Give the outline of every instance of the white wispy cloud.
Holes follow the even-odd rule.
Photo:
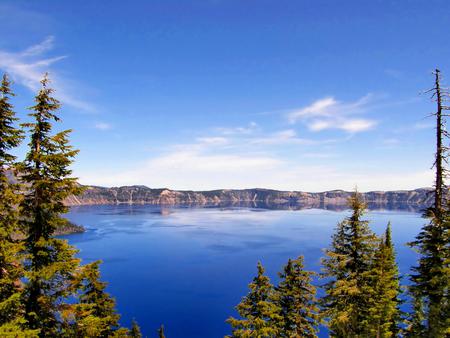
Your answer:
[[[67,81],[60,76],[52,67],[56,63],[66,58],[66,55],[49,57],[43,56],[47,53],[54,49],[54,36],[49,36],[40,43],[31,46],[20,52],[13,52],[0,50],[0,68],[11,76],[17,82],[23,85],[35,93],[40,87],[39,81],[42,79],[44,73],[49,72],[54,87],[57,91],[55,96],[64,103],[85,111],[91,112],[95,110],[92,104],[74,96],[67,90]]]
[[[286,129],[288,130],[283,130],[273,133],[266,135],[266,136],[254,138],[250,140],[250,144],[270,145],[293,144],[297,144],[310,145],[316,143],[314,140],[303,138],[299,138],[295,130],[291,129]]]
[[[94,128],[99,130],[104,131],[112,129],[112,125],[108,123],[104,122],[97,122],[96,124],[95,122]]]
[[[242,170],[259,168],[262,166],[275,166],[279,161],[269,156],[245,155],[219,154],[209,154],[196,151],[186,151],[184,152],[174,152],[149,161],[148,165],[149,167],[179,170],[188,171],[193,170],[197,172],[210,173],[215,174],[219,173],[234,172]]]
[[[370,119],[357,116],[367,110],[373,96],[369,94],[353,102],[341,102],[332,97],[328,97],[318,100],[307,106],[297,110],[292,111],[288,113],[288,121],[292,124],[299,122],[303,123],[312,131],[317,132],[329,129],[335,129],[344,131],[350,133],[355,133],[370,130],[376,126],[377,121]]]
[[[433,174],[431,170],[416,171],[380,172],[374,169],[370,172],[350,172],[346,170],[341,170],[328,164],[318,165],[305,164],[301,165],[291,161],[268,155],[254,155],[238,154],[234,155],[218,154],[209,154],[197,151],[175,151],[152,158],[146,162],[135,165],[128,170],[120,172],[114,172],[112,167],[104,171],[78,173],[81,183],[110,186],[144,184],[150,187],[157,188],[163,187],[184,190],[202,190],[242,188],[252,188],[256,187],[285,190],[320,191],[336,189],[353,190],[356,185],[360,191],[381,190],[408,189],[430,186],[433,180]]]
[[[209,153],[195,149],[193,150],[174,150],[168,153],[157,156],[128,170],[119,173],[115,172],[102,173],[94,172],[80,173],[80,178],[83,183],[91,183],[113,186],[128,184],[146,184],[161,187],[175,187],[179,189],[211,189],[215,187],[231,188],[243,183],[249,184],[264,183],[253,181],[257,177],[262,177],[273,173],[279,165],[281,161],[273,157],[254,154],[239,154]]]
[[[46,38],[40,43],[29,47],[19,54],[22,56],[33,56],[40,55],[52,49],[53,49],[55,40],[54,36],[49,36]]]
[[[337,120],[333,118],[331,119],[325,119],[313,121],[309,124],[309,129],[313,131],[320,131],[328,129],[340,129],[347,132],[352,133],[364,131],[371,129],[376,125],[376,122],[371,120],[365,119],[341,119],[338,124],[336,124]]]
[[[335,153],[316,152],[310,152],[302,154],[302,157],[306,158],[319,159],[326,159],[335,158],[339,157],[339,155]]]
[[[260,129],[256,122],[250,122],[247,126],[229,127],[221,127],[215,128],[220,134],[227,135],[247,135],[252,134]]]
[[[76,173],[82,183],[110,186],[144,184],[154,188],[159,187],[188,190],[205,190],[223,188],[252,188],[257,187],[287,190],[320,191],[335,189],[351,190],[357,185],[361,191],[378,190],[409,189],[432,185],[432,170],[404,170],[396,172],[383,172],[380,168],[362,169],[357,165],[352,169],[344,168],[339,164],[342,159],[328,144],[322,149],[319,145],[324,141],[306,140],[299,138],[295,130],[289,129],[267,132],[260,128],[257,133],[245,134],[221,134],[219,128],[215,128],[216,133],[206,132],[210,135],[196,137],[192,143],[176,144],[165,148],[163,152],[153,153],[147,160],[130,165],[127,169],[116,169],[112,166],[107,166],[103,169]],[[297,156],[288,157],[279,153],[280,145],[284,150],[287,144],[293,145]]]
[[[212,136],[214,137],[200,137],[196,139],[198,143],[209,145],[224,145],[229,143],[229,139],[228,139],[224,137],[216,136]]]
[[[321,99],[314,102],[310,105],[301,109],[291,112],[288,117],[290,122],[294,123],[305,118],[318,117],[329,116],[331,112],[330,109],[336,106],[339,103],[332,97],[327,97],[322,99]]]

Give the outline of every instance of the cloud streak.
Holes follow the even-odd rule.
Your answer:
[[[321,191],[335,189],[351,190],[357,185],[362,191],[375,190],[409,189],[430,185],[432,181],[432,170],[404,170],[396,172],[384,172],[379,168],[361,169],[358,165],[351,169],[341,165],[342,155],[338,155],[329,145],[340,140],[312,140],[299,138],[295,130],[287,129],[266,133],[261,129],[250,134],[246,133],[223,134],[218,131],[226,128],[215,128],[216,133],[195,138],[193,143],[171,145],[160,153],[154,153],[146,160],[119,171],[109,166],[95,172],[90,171],[77,173],[82,183],[111,186],[143,184],[156,188],[162,187],[185,190],[203,190],[259,187],[286,190]],[[285,150],[288,145],[294,147],[293,153],[299,156],[286,156],[279,153],[280,149]],[[244,127],[227,128],[227,130],[242,131]],[[299,163],[299,157],[303,159]],[[324,143],[324,147],[319,147]]]
[[[104,122],[97,122],[94,126],[94,128],[99,130],[104,131],[112,129],[112,125],[108,123]]]
[[[209,154],[199,151],[174,151],[153,158],[128,170],[117,172],[92,172],[79,173],[80,181],[84,184],[92,184],[110,186],[143,184],[155,188],[167,188],[185,190],[201,190],[247,188],[264,188],[286,190],[315,191],[322,191],[336,189],[352,190],[357,185],[361,191],[379,190],[410,189],[430,185],[432,181],[432,170],[423,171],[379,172],[350,172],[328,165],[297,164],[288,160],[268,155],[252,155],[238,154],[234,155],[218,154]]]
[[[309,145],[314,144],[317,142],[311,139],[302,138],[298,138],[296,131],[292,129],[288,129],[286,130],[282,130],[268,135],[264,137],[255,138],[249,141],[251,144],[262,145],[279,145],[288,144]]]
[[[334,129],[343,131],[349,133],[356,133],[366,131],[372,129],[377,125],[377,121],[357,116],[358,115],[365,112],[371,102],[372,96],[373,95],[369,94],[356,101],[347,103],[338,101],[333,97],[328,97],[318,100],[307,106],[289,113],[287,117],[289,122],[293,124],[300,122],[306,125],[310,131],[317,132]]]
[[[56,97],[64,103],[81,110],[89,112],[95,111],[93,105],[70,94],[66,89],[67,85],[66,81],[59,76],[56,72],[51,69],[54,64],[66,58],[67,56],[44,57],[44,54],[54,49],[54,36],[49,36],[40,43],[31,46],[20,52],[11,52],[0,49],[0,68],[11,75],[14,80],[23,85],[35,93],[40,87],[39,81],[41,80],[45,72],[50,72],[52,81],[54,82],[54,86],[57,90]]]
[[[48,37],[44,39],[41,43],[29,47],[24,51],[19,55],[26,57],[29,56],[35,56],[43,54],[43,53],[51,50],[54,46],[54,40],[55,40],[54,36],[48,36]]]
[[[257,123],[255,122],[250,122],[247,126],[231,127],[233,128],[228,127],[224,127],[216,128],[216,132],[217,130],[220,134],[227,135],[249,135],[254,133],[258,131],[259,127]]]
[[[213,154],[197,149],[190,150],[175,150],[155,157],[137,166],[133,169],[118,173],[95,173],[89,172],[85,174],[81,173],[80,178],[82,182],[107,185],[144,184],[161,187],[176,187],[180,189],[210,189],[214,187],[231,188],[238,183],[255,184],[254,178],[265,176],[272,173],[280,164],[280,160],[270,156],[242,154],[229,154],[221,153]]]

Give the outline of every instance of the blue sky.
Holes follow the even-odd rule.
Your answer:
[[[318,191],[332,189],[388,190],[417,188],[432,185],[433,139],[433,120],[425,117],[435,109],[428,95],[419,94],[432,85],[432,70],[437,66],[450,78],[450,44],[447,37],[450,30],[450,1],[415,1],[279,1],[206,0],[160,1],[13,1],[3,0],[0,4],[0,70],[8,72],[14,81],[16,111],[25,119],[41,74],[49,70],[57,96],[63,103],[61,128],[73,128],[72,143],[81,150],[73,169],[81,183],[111,186],[136,184],[177,189],[245,188],[260,187],[288,190]],[[21,156],[25,150],[23,146],[17,153]]]

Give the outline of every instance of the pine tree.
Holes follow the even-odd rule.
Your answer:
[[[20,211],[23,218],[22,222],[27,234],[26,247],[29,257],[25,266],[26,271],[25,276],[27,281],[24,293],[24,300],[28,327],[32,329],[40,329],[40,336],[57,336],[60,329],[60,313],[65,305],[65,300],[71,295],[70,284],[76,270],[79,265],[79,259],[75,258],[76,250],[65,241],[52,236],[56,228],[67,221],[60,216],[67,211],[67,207],[63,204],[64,199],[70,195],[79,193],[80,189],[76,183],[76,179],[69,177],[71,173],[69,167],[74,157],[77,153],[68,143],[69,130],[64,131],[51,135],[53,121],[60,121],[56,113],[60,106],[59,102],[51,96],[53,90],[48,87],[48,79],[46,75],[41,82],[42,87],[35,99],[35,105],[29,109],[33,111],[30,115],[35,121],[23,125],[30,129],[31,139],[29,146],[29,151],[21,167],[21,178],[28,188],[20,207]]]
[[[389,223],[383,237],[381,238],[375,255],[371,274],[373,295],[367,304],[369,315],[369,328],[370,336],[387,338],[388,337],[394,337],[398,336],[399,330],[399,324],[401,320],[400,303],[401,305],[400,294],[400,287],[398,267],[396,263],[394,248],[391,237],[391,227]]]
[[[107,283],[100,281],[99,260],[81,268],[81,272],[76,276],[77,280],[74,284],[79,293],[78,302],[67,312],[66,316],[73,324],[76,336],[91,337],[108,337],[114,334],[119,326],[118,321],[120,317],[116,312],[115,307],[115,302],[105,290]],[[71,316],[71,311],[75,312],[73,318]]]
[[[243,298],[240,304],[236,307],[241,319],[230,317],[227,321],[232,327],[232,335],[229,337],[279,337],[279,324],[282,320],[280,313],[280,309],[277,304],[273,301],[274,297],[274,289],[268,277],[264,275],[264,269],[260,262],[257,264],[258,274],[249,285],[250,291],[248,295]]]
[[[52,135],[53,122],[60,121],[56,113],[60,107],[59,101],[52,97],[53,90],[48,85],[47,74],[41,82],[42,87],[35,99],[36,104],[30,108],[33,112],[29,115],[35,120],[22,126],[29,128],[31,135],[29,150],[24,161],[20,166],[20,176],[26,187],[26,191],[20,204],[21,224],[26,233],[25,248],[28,255],[24,265],[26,283],[23,291],[22,300],[25,306],[26,329],[39,330],[39,336],[46,337],[60,336],[65,337],[81,336],[86,337],[126,337],[131,331],[118,325],[119,316],[114,309],[115,301],[104,291],[106,284],[99,280],[99,261],[80,267],[80,260],[74,257],[77,251],[64,240],[53,237],[56,229],[67,224],[67,220],[61,216],[69,210],[63,203],[68,196],[80,194],[82,189],[71,175],[70,165],[78,152],[69,145],[68,136],[71,131],[66,130]]]
[[[275,294],[276,303],[281,310],[280,314],[282,318],[279,324],[280,328],[279,337],[317,337],[319,319],[317,302],[315,297],[316,291],[315,287],[311,283],[314,272],[304,271],[303,256],[293,260],[289,259],[287,264],[284,268],[282,273],[279,273],[280,281]]]
[[[18,146],[23,138],[22,131],[14,126],[17,120],[10,99],[13,94],[10,88],[10,82],[6,74],[2,78],[0,89],[0,336],[21,336],[25,335],[34,336],[36,331],[23,331],[24,319],[24,308],[21,302],[23,287],[21,281],[24,275],[22,264],[24,258],[22,254],[23,244],[20,238],[24,236],[20,232],[18,224],[19,214],[17,208],[20,201],[19,185],[11,183],[7,176],[7,171],[14,175],[15,167],[14,162],[16,158],[9,151]]]
[[[413,305],[414,311],[411,315],[409,331],[409,335],[415,337],[447,337],[450,333],[450,306],[449,302],[450,284],[450,256],[449,251],[450,214],[450,210],[442,210],[439,215],[434,213],[434,209],[429,209],[426,214],[430,218],[430,222],[422,228],[422,230],[412,244],[420,254],[419,265],[413,268],[414,274],[411,275],[412,284],[409,289],[413,299]]]
[[[137,322],[133,319],[132,322],[131,330],[130,331],[130,335],[128,336],[135,338],[142,338],[142,334],[139,326]]]
[[[413,297],[413,303],[414,311],[411,316],[409,331],[409,336],[444,337],[450,336],[450,305],[449,300],[450,282],[450,205],[444,202],[448,191],[445,185],[445,180],[447,171],[444,165],[448,159],[448,149],[444,144],[444,138],[448,139],[448,134],[445,127],[445,117],[444,110],[450,109],[443,104],[449,98],[445,89],[441,88],[440,70],[436,69],[435,74],[435,85],[431,90],[437,103],[436,122],[436,139],[435,170],[434,205],[425,212],[424,217],[429,218],[429,223],[423,227],[416,240],[410,244],[416,249],[420,255],[418,266],[412,268],[414,273],[411,277],[412,283],[410,290]]]
[[[158,330],[158,334],[159,338],[165,338],[164,330],[164,326],[162,324]]]
[[[335,337],[361,337],[366,335],[370,320],[366,305],[371,296],[370,279],[371,266],[373,259],[377,238],[370,229],[367,221],[362,219],[366,207],[360,194],[356,191],[349,200],[349,204],[352,210],[352,215],[339,224],[333,237],[331,248],[326,250],[326,257],[322,260],[323,268],[322,277],[329,279],[324,286],[326,294],[321,300],[324,312],[324,317],[328,319],[330,334]]]

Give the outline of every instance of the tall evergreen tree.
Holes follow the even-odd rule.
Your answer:
[[[287,265],[283,268],[283,272],[279,273],[280,280],[279,284],[276,288],[275,301],[280,309],[280,314],[282,318],[279,323],[280,330],[279,337],[317,337],[319,322],[319,318],[317,302],[315,297],[316,291],[315,287],[311,283],[314,272],[304,271],[303,255],[293,260],[289,259]]]
[[[378,239],[370,229],[367,221],[362,219],[366,207],[359,192],[355,192],[349,200],[349,204],[352,210],[352,215],[339,224],[333,237],[331,247],[326,250],[326,256],[323,260],[323,277],[329,279],[324,286],[326,294],[321,300],[324,311],[324,315],[327,319],[331,335],[335,337],[362,337],[367,335],[370,317],[368,313],[367,302],[371,297],[370,276],[374,252]]]
[[[373,295],[367,304],[369,317],[369,330],[370,336],[387,338],[388,337],[394,337],[398,336],[399,330],[399,324],[401,320],[401,315],[400,306],[401,302],[400,297],[400,285],[398,268],[395,257],[395,252],[391,236],[391,227],[389,223],[384,235],[380,240],[374,259],[371,276],[372,278],[372,286]]]
[[[104,290],[106,283],[99,281],[99,261],[80,267],[80,260],[74,257],[77,251],[64,240],[53,237],[57,227],[66,226],[67,220],[61,216],[69,210],[63,203],[68,196],[80,194],[82,189],[71,175],[70,165],[78,151],[73,149],[68,140],[70,129],[52,134],[53,122],[60,121],[56,113],[60,107],[59,103],[52,95],[53,91],[48,85],[47,74],[41,82],[42,87],[35,98],[35,105],[29,109],[33,111],[30,115],[35,121],[22,125],[30,129],[31,136],[29,150],[24,161],[20,166],[21,180],[25,183],[26,191],[20,204],[21,222],[26,234],[25,249],[28,255],[24,265],[25,286],[22,297],[26,313],[27,329],[38,330],[41,337],[54,337],[58,336],[69,337],[77,336],[90,337],[126,337],[129,333],[129,329],[117,327],[119,316],[114,310],[115,302]]]
[[[60,311],[65,307],[64,300],[71,295],[70,290],[70,284],[80,261],[75,256],[76,250],[65,241],[52,236],[56,228],[66,222],[60,215],[67,212],[67,208],[63,203],[64,199],[70,195],[79,193],[80,189],[76,183],[76,179],[69,177],[72,171],[68,168],[77,152],[68,143],[69,129],[52,135],[52,122],[60,120],[56,113],[60,107],[59,103],[52,95],[53,90],[48,87],[48,79],[46,75],[41,82],[42,87],[35,98],[35,105],[31,107],[33,122],[23,125],[30,129],[31,137],[29,145],[29,151],[21,167],[21,178],[28,188],[19,208],[23,218],[22,222],[27,234],[26,247],[29,257],[25,266],[27,283],[25,289],[24,301],[26,309],[26,318],[31,329],[40,329],[40,336],[57,336],[59,332]]]
[[[260,262],[257,264],[258,274],[249,285],[250,291],[248,295],[243,298],[240,304],[236,307],[241,319],[230,317],[227,321],[232,327],[232,333],[230,337],[256,337],[260,338],[271,337],[279,337],[279,324],[282,320],[280,313],[280,309],[277,304],[273,301],[274,295],[274,289],[268,277],[264,275],[264,269]]]
[[[13,164],[16,159],[16,157],[9,153],[10,150],[18,146],[21,142],[23,138],[23,131],[13,126],[18,120],[12,106],[10,102],[11,97],[14,95],[10,87],[11,83],[7,75],[4,74],[1,81],[0,90],[0,165],[2,169],[0,173],[1,177],[6,177],[6,169]],[[2,188],[4,183],[2,181]]]
[[[15,127],[16,118],[10,99],[13,94],[10,88],[10,82],[6,74],[2,77],[0,88],[0,336],[21,336],[27,334],[31,336],[32,332],[23,332],[24,318],[24,308],[21,302],[23,288],[21,280],[25,274],[21,264],[24,258],[22,254],[23,244],[19,238],[23,237],[19,229],[18,223],[19,215],[17,207],[20,202],[19,185],[11,182],[6,175],[8,171],[13,175],[15,171],[15,157],[9,152],[20,144],[23,138],[23,134],[21,130]]]
[[[436,150],[434,167],[435,169],[434,205],[425,211],[424,217],[429,218],[429,223],[423,227],[416,240],[410,244],[416,249],[420,255],[418,266],[412,268],[414,273],[411,277],[412,283],[410,290],[413,297],[413,303],[414,311],[411,316],[409,331],[409,336],[420,337],[424,336],[437,338],[450,336],[450,303],[449,299],[450,285],[450,207],[446,199],[448,191],[445,185],[446,171],[445,165],[448,159],[448,149],[444,144],[444,140],[448,143],[448,134],[445,127],[445,117],[444,110],[450,109],[444,103],[449,97],[441,86],[441,78],[440,71],[436,68],[435,75],[435,84],[431,91],[437,104],[436,119]]]
[[[132,321],[132,325],[131,327],[129,336],[133,338],[142,338],[142,334],[139,326],[137,322],[133,319]]]
[[[96,261],[80,268],[81,272],[76,277],[77,281],[73,282],[75,288],[78,292],[77,302],[65,312],[65,316],[71,329],[75,336],[84,337],[109,337],[115,334],[119,326],[118,321],[120,317],[115,310],[115,302],[105,290],[107,283],[100,281],[99,261]]]

